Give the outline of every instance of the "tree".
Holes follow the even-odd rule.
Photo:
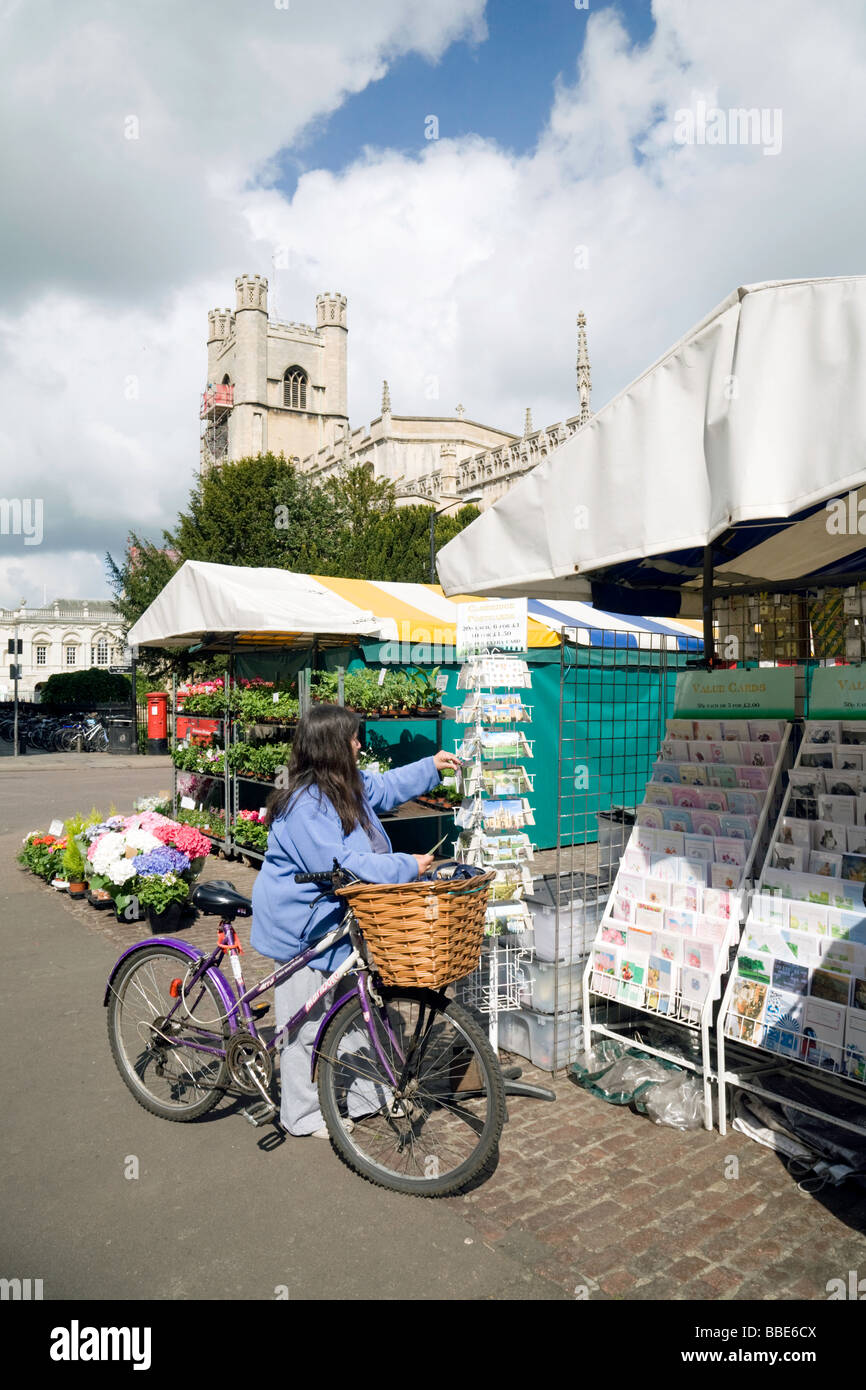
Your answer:
[[[127,676],[111,673],[102,668],[92,667],[88,670],[55,673],[48,678],[41,693],[41,705],[70,705],[80,709],[85,709],[101,703],[128,703],[131,699],[131,682]]]

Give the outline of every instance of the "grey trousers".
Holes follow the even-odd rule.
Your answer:
[[[302,1022],[292,1033],[280,1052],[281,1098],[280,1120],[286,1130],[294,1136],[310,1135],[325,1124],[318,1102],[317,1086],[310,1079],[313,1046],[322,1019],[334,1001],[336,991],[332,988],[321,998]],[[275,988],[275,1025],[278,1032],[327,978],[321,971],[303,967]],[[375,1112],[391,1100],[391,1089],[347,1073],[348,1113],[355,1118]],[[360,1072],[377,1072],[379,1067],[372,1060],[370,1039],[364,1030],[356,1029],[345,1037],[342,1054],[354,1047]],[[350,986],[348,980],[341,980],[335,988],[343,994]]]

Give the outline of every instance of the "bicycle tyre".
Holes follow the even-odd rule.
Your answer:
[[[358,997],[351,999],[332,1020],[323,1039],[318,1064],[319,1103],[335,1149],[351,1169],[373,1183],[404,1194],[432,1197],[451,1195],[467,1185],[489,1164],[497,1150],[506,1112],[504,1083],[497,1059],[483,1030],[463,1008],[429,991],[380,987],[388,1022],[398,1040],[404,1041],[415,1027],[423,1009],[429,1012],[428,1038],[418,1071],[409,1078],[410,1097],[404,1104],[389,1085],[386,1070],[372,1048]],[[381,1102],[379,1110],[353,1117],[346,1080],[374,1087]],[[382,1011],[374,1006],[377,1032],[393,1065],[394,1050],[384,1038]],[[369,1051],[359,1061],[358,1029]],[[459,1083],[470,1075],[478,1084],[465,1091]],[[355,1127],[348,1133],[341,1120],[349,1114]],[[398,1114],[389,1113],[396,1100]]]
[[[155,944],[142,946],[123,963],[112,985],[107,1018],[110,1050],[123,1080],[141,1106],[162,1119],[179,1122],[193,1121],[214,1108],[224,1093],[230,1077],[224,1057],[216,1058],[187,1049],[161,1047],[158,1034],[145,1041],[144,1032],[153,1021],[165,1015],[174,1003],[167,990],[172,980],[184,977],[191,961],[188,955],[174,948]],[[224,1047],[230,1035],[222,999],[208,972],[189,994],[190,1011],[207,1021],[215,1020],[211,1030],[188,1024],[174,1036],[194,1038]],[[204,1057],[200,1078],[180,1054],[185,1052],[187,1058]],[[179,1065],[170,1066],[172,1056]]]

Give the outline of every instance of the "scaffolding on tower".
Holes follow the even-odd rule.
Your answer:
[[[201,448],[201,468],[203,472],[226,459],[228,455],[228,423],[230,414],[234,404],[234,386],[230,383],[208,384],[201,397],[200,416],[202,421]]]

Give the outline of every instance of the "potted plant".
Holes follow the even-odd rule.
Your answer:
[[[64,874],[68,882],[67,891],[71,898],[79,899],[84,897],[87,891],[85,858],[81,845],[76,835],[72,821],[68,821],[66,825],[67,839],[66,847],[63,852],[62,863]]]
[[[141,877],[136,895],[140,906],[146,910],[152,934],[170,934],[179,928],[184,906],[189,894],[189,883],[177,873],[170,872],[163,875],[151,874]]]

